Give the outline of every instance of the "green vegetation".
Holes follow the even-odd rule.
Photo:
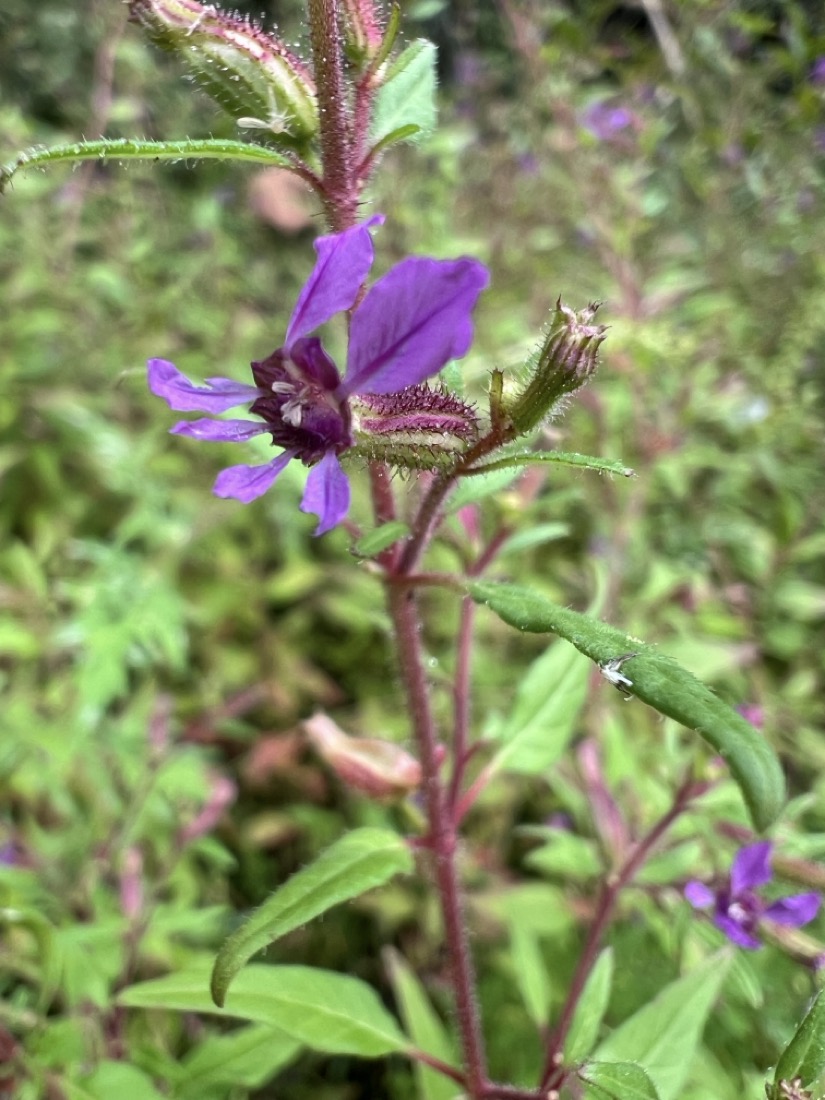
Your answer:
[[[172,419],[146,388],[145,359],[167,357],[192,377],[236,376],[278,347],[322,224],[313,214],[297,232],[263,218],[257,165],[106,163],[20,172],[0,200],[0,1095],[47,1100],[244,1100],[450,1100],[459,1087],[403,1056],[412,1044],[455,1064],[438,910],[422,879],[405,876],[348,901],[408,864],[386,836],[412,830],[418,803],[376,801],[347,789],[320,758],[299,723],[321,709],[354,734],[410,744],[380,587],[343,529],[313,540],[314,520],[298,511],[304,472],[292,462],[273,491],[248,507],[210,495],[215,474],[238,454],[167,435]],[[406,38],[441,35],[440,127],[424,141],[387,152],[368,210],[387,213],[377,260],[384,270],[407,253],[477,256],[492,268],[471,353],[448,376],[482,407],[491,370],[516,371],[534,349],[555,302],[602,302],[599,319],[610,326],[599,373],[539,444],[633,469],[633,478],[558,465],[509,466],[464,482],[454,503],[479,502],[481,531],[512,530],[489,579],[538,588],[552,605],[589,612],[670,655],[759,724],[783,763],[791,798],[772,834],[780,893],[825,889],[825,305],[825,73],[825,20],[814,3],[664,3],[664,28],[644,15],[658,6],[535,1],[526,4],[410,5],[401,28]],[[653,1077],[661,1100],[758,1100],[819,983],[809,963],[824,948],[823,920],[759,951],[715,954],[723,938],[683,900],[684,882],[724,874],[753,827],[738,788],[710,748],[638,700],[624,701],[568,643],[517,632],[479,608],[472,731],[485,741],[473,773],[495,776],[468,810],[463,870],[493,1077],[532,1086],[544,1054],[535,1030],[555,1023],[603,880],[670,805],[686,779],[708,784],[624,893],[565,1048],[589,1063],[586,1096],[642,1098]],[[0,163],[29,148],[93,136],[238,139],[238,131],[182,81],[174,60],[150,48],[116,3],[7,0],[0,22]],[[338,905],[318,920],[308,901],[285,917],[270,893],[350,831],[373,844],[359,889],[336,884]],[[231,980],[243,1023],[208,1002],[208,975],[221,944],[235,932],[232,976],[257,942],[243,921],[261,906],[285,936]],[[458,602],[454,592],[427,591],[429,663],[439,717],[449,716]],[[443,573],[460,565],[459,518],[452,516],[426,567]],[[355,474],[354,519],[369,528],[366,478]],[[805,1031],[790,1068],[823,1065]],[[301,36],[300,14],[288,4],[281,29],[290,42]],[[652,1016],[667,1022],[656,1049],[642,1041]],[[323,970],[309,996],[304,968]],[[268,995],[267,963],[281,985]]]

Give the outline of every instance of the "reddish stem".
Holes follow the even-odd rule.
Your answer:
[[[474,631],[476,604],[469,596],[462,601],[457,646],[456,668],[453,692],[454,712],[453,771],[450,784],[449,803],[456,827],[463,818],[468,807],[460,800],[461,788],[467,764],[473,753],[469,743],[471,676],[471,659]],[[510,532],[509,528],[502,527],[491,540],[468,571],[468,575],[474,577],[480,576],[494,559]]]
[[[604,883],[597,903],[595,916],[589,930],[585,946],[577,964],[561,1017],[549,1044],[540,1086],[543,1091],[560,1087],[565,1075],[562,1059],[564,1044],[578,1003],[598,954],[603,936],[611,921],[620,893],[648,858],[653,848],[671,825],[686,809],[698,791],[693,781],[686,781],[678,789],[672,806],[637,843],[617,872],[610,874]]]
[[[308,12],[314,71],[316,79],[324,195],[327,217],[333,232],[339,232],[355,224],[357,208],[357,197],[354,165],[352,123],[350,116],[344,72],[343,51],[340,32],[338,6],[335,0],[308,0]]]
[[[456,665],[453,688],[453,708],[454,712],[453,735],[453,765],[448,798],[448,803],[453,820],[456,825],[456,809],[469,752],[471,661],[476,605],[470,597],[465,596],[461,604],[459,628],[456,651]]]
[[[441,908],[456,1006],[456,1014],[466,1072],[466,1087],[472,1100],[483,1100],[486,1084],[486,1061],[475,994],[476,982],[469,947],[456,862],[457,836],[439,773],[438,743],[421,647],[420,624],[414,592],[397,586],[387,586],[387,597],[390,611],[395,627],[400,669],[424,775],[422,783],[429,829],[429,846],[433,856],[434,872]]]

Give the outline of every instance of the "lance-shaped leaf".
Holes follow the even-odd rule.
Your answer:
[[[363,558],[370,558],[374,557],[401,539],[407,537],[410,532],[409,526],[401,521],[389,521],[364,534],[352,547],[352,552],[357,556]]]
[[[516,453],[512,453],[491,461],[483,461],[478,465],[461,472],[464,477],[490,472],[495,470],[526,467],[532,465],[564,465],[572,467],[591,469],[601,473],[615,474],[626,477],[634,477],[634,471],[618,461],[570,452],[549,451],[547,452],[523,451]]]
[[[175,1092],[175,1100],[202,1100],[219,1086],[227,1094],[233,1088],[258,1089],[298,1055],[302,1048],[300,1043],[292,1037],[265,1024],[254,1024],[225,1035],[209,1035],[193,1052],[186,1056],[181,1067],[181,1081]]]
[[[728,972],[732,957],[731,952],[723,951],[711,957],[693,971],[669,984],[651,1001],[626,1020],[600,1044],[595,1053],[596,1060],[633,1062],[641,1066],[654,1082],[661,1100],[677,1100],[681,1097],[700,1044],[702,1032]],[[630,1091],[617,1093],[621,1100],[633,1095]]]
[[[19,171],[33,167],[40,167],[57,163],[76,163],[86,161],[122,160],[173,161],[208,159],[234,160],[290,168],[292,163],[280,153],[253,143],[215,139],[189,139],[178,141],[160,141],[121,139],[102,139],[90,141],[84,141],[40,149],[35,148],[19,154],[14,160],[0,168],[0,193],[4,190]]]
[[[596,1042],[601,1024],[608,1005],[612,984],[614,966],[612,948],[606,948],[600,955],[589,976],[576,1008],[564,1046],[564,1055],[566,1064],[575,1064],[590,1054]]]
[[[251,964],[238,977],[224,1007],[218,1009],[210,996],[206,969],[199,967],[135,985],[118,995],[118,1003],[129,1007],[215,1014],[270,1025],[314,1050],[370,1057],[409,1050],[410,1044],[374,990],[365,983],[351,976],[303,966],[271,966]]]
[[[400,955],[392,949],[386,949],[385,958],[396,999],[407,1031],[419,1050],[451,1066],[457,1066],[458,1062],[448,1030],[438,1016],[430,1001],[425,989],[414,972]],[[454,1081],[417,1060],[415,1070],[420,1100],[454,1100],[459,1090]]]
[[[574,733],[577,718],[585,701],[590,669],[588,662],[574,647],[560,641],[550,646],[533,663],[517,687],[513,707],[495,736],[501,746],[487,766],[486,772],[489,777],[503,770],[526,774],[540,774],[550,768],[566,749]]]
[[[771,1100],[778,1099],[784,1095],[781,1089],[782,1083],[799,1080],[803,1088],[809,1088],[819,1079],[825,1070],[825,992],[820,991],[800,1026],[780,1057],[776,1067],[771,1095]]]
[[[523,587],[489,582],[478,582],[467,585],[473,600],[486,604],[507,623],[523,631],[535,633],[553,633],[565,638],[584,654],[602,667],[619,658],[632,654],[621,666],[623,690],[638,697],[661,713],[696,731],[724,758],[740,788],[756,827],[762,831],[775,820],[784,804],[785,788],[781,768],[774,753],[755,728],[685,669],[656,649],[607,624],[556,604],[539,594]]]
[[[363,828],[349,833],[329,848],[314,862],[296,873],[241,927],[223,944],[214,965],[211,988],[215,1004],[223,1006],[229,986],[238,972],[254,954],[288,932],[312,919],[333,906],[383,884],[397,874],[411,872],[413,864],[411,853],[401,836],[386,830]]]

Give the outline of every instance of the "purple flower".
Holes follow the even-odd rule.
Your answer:
[[[735,709],[743,718],[756,728],[760,730],[764,728],[764,712],[762,706],[747,703],[736,706]]]
[[[581,119],[582,126],[601,141],[609,141],[615,138],[620,132],[632,126],[634,122],[634,115],[624,107],[611,105],[608,101],[597,101],[590,105],[584,112]]]
[[[821,56],[815,60],[810,73],[810,81],[814,84],[825,84],[825,56]]]
[[[761,945],[756,935],[760,921],[765,920],[779,925],[798,927],[808,923],[818,914],[821,900],[818,894],[812,893],[789,896],[770,903],[759,896],[757,890],[768,883],[772,877],[770,866],[772,843],[765,841],[741,848],[734,859],[729,880],[714,891],[705,884],[693,880],[685,886],[685,897],[696,908],[713,908],[713,921],[732,942],[742,947],[756,949]]]
[[[175,410],[218,414],[245,403],[262,421],[207,418],[177,423],[170,431],[206,441],[241,442],[267,432],[283,452],[263,466],[237,465],[223,470],[215,481],[214,494],[248,503],[267,491],[290,460],[296,459],[311,468],[300,508],[319,516],[318,536],[344,520],[350,504],[350,487],[338,457],[353,445],[351,396],[395,394],[438,373],[450,360],[463,357],[473,340],[472,311],[490,276],[485,266],[469,258],[446,261],[414,256],[401,261],[371,287],[351,316],[346,370],[342,378],[318,337],[309,335],[331,317],[354,306],[374,260],[370,227],[384,221],[379,215],[359,226],[316,240],[317,262],[294,307],[283,345],[264,360],[251,363],[254,386],[223,378],[208,378],[205,386],[195,385],[166,360],[153,359],[148,362],[149,388]]]

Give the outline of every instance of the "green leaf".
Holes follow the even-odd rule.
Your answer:
[[[393,521],[384,524],[364,534],[354,545],[352,549],[354,554],[363,558],[370,558],[375,556],[409,534],[409,526],[401,521]]]
[[[267,1025],[257,1024],[242,1028],[225,1036],[211,1036],[199,1045],[182,1063],[182,1082],[175,1091],[175,1100],[200,1100],[203,1090],[219,1085],[258,1089],[294,1058],[301,1048],[301,1044],[292,1037]]]
[[[506,554],[523,551],[553,541],[565,538],[570,534],[570,525],[566,523],[554,522],[550,523],[538,524],[516,532],[505,540],[499,551],[499,559]]]
[[[779,1058],[774,1075],[774,1091],[777,1096],[781,1095],[778,1090],[781,1082],[801,1079],[803,1088],[808,1088],[816,1082],[825,1071],[825,991],[820,991],[792,1039]]]
[[[97,1100],[108,1100],[117,1095],[133,1100],[164,1100],[164,1096],[154,1086],[151,1079],[141,1070],[124,1062],[102,1061],[82,1083],[89,1095]]]
[[[570,1028],[564,1046],[564,1059],[566,1064],[576,1064],[589,1055],[595,1045],[600,1027],[609,1001],[612,984],[614,964],[612,948],[606,948],[599,956],[588,978],[575,1010]]]
[[[660,1096],[650,1078],[640,1066],[626,1062],[591,1062],[577,1075],[588,1087],[588,1094],[595,1100],[602,1100],[605,1096],[611,1100],[660,1100]]]
[[[538,633],[555,633],[565,638],[594,662],[602,665],[611,659],[630,653],[636,654],[621,670],[632,682],[626,689],[657,710],[699,733],[727,762],[742,792],[756,827],[762,831],[773,822],[781,811],[785,795],[784,779],[777,757],[755,728],[688,672],[656,649],[604,623],[556,604],[526,587],[475,581],[467,586],[473,600],[486,604],[508,624],[523,631]]]
[[[532,775],[544,772],[562,755],[573,734],[577,718],[585,701],[591,665],[571,644],[560,641],[549,647],[530,667],[517,689],[515,703],[496,739],[504,743],[488,765],[490,775],[502,770]]]
[[[379,143],[394,132],[415,125],[417,134],[424,135],[434,130],[436,119],[435,93],[436,89],[436,47],[426,39],[413,41],[394,61],[376,97],[370,139],[372,144]]]
[[[347,975],[301,966],[270,966],[254,964],[245,968],[236,978],[224,1009],[216,1007],[209,992],[208,971],[200,967],[132,986],[121,993],[117,1002],[129,1007],[161,1009],[212,1014],[269,1024],[314,1050],[371,1057],[409,1050],[409,1044],[375,992],[363,982]]]
[[[188,139],[174,142],[124,139],[102,139],[93,141],[85,141],[41,149],[33,149],[20,154],[12,161],[0,168],[0,194],[4,191],[17,172],[28,168],[56,163],[74,163],[91,160],[100,161],[112,158],[118,160],[168,160],[179,162],[183,160],[216,159],[253,162],[290,168],[290,161],[280,153],[253,143],[215,139]]]
[[[563,877],[580,883],[600,876],[603,872],[603,858],[597,845],[594,840],[574,834],[562,829],[553,829],[525,827],[519,830],[524,835],[533,835],[546,836],[547,840],[541,847],[533,849],[526,854],[524,861],[526,866],[540,874],[556,877]]]
[[[446,513],[453,514],[469,504],[476,503],[492,495],[496,495],[506,489],[517,480],[520,475],[520,470],[504,469],[488,474],[460,480],[455,490],[446,501],[445,507]]]
[[[480,895],[473,901],[483,912],[488,913],[496,920],[511,925],[517,924],[523,929],[539,937],[557,937],[561,942],[573,931],[574,919],[564,891],[559,887],[534,880],[507,888],[499,884],[494,891]]]
[[[705,1023],[726,977],[732,956],[727,950],[716,954],[695,970],[665,987],[651,1002],[645,1005],[601,1043],[595,1053],[596,1059],[610,1061],[628,1061],[640,1064],[654,1081],[662,1100],[678,1100],[697,1050]]]
[[[518,923],[512,923],[510,928],[511,956],[517,984],[531,1020],[539,1028],[545,1027],[549,1019],[550,989],[546,965],[536,936]]]
[[[370,148],[370,155],[373,160],[379,155],[384,153],[387,149],[394,145],[402,143],[415,137],[421,133],[421,128],[416,125],[411,124],[399,127],[386,135],[374,145]]]
[[[412,856],[403,838],[387,830],[364,828],[351,832],[327,849],[316,861],[295,874],[240,928],[222,945],[214,965],[211,988],[217,1006],[223,1005],[228,987],[242,966],[257,952],[288,932],[312,919],[333,906],[383,884],[399,873],[410,873],[413,868]]]
[[[522,468],[530,465],[559,464],[574,467],[591,469],[601,473],[615,474],[626,477],[635,477],[635,472],[620,462],[576,453],[549,451],[549,452],[524,451],[520,453],[510,454],[496,460],[485,462],[461,473],[465,477],[507,468]]]
[[[432,1005],[423,986],[401,955],[389,948],[386,953],[390,979],[406,1030],[419,1050],[451,1066],[457,1066],[457,1059],[453,1044],[448,1032]],[[455,1082],[416,1060],[415,1071],[418,1085],[416,1095],[423,1100],[454,1100],[457,1090]]]

